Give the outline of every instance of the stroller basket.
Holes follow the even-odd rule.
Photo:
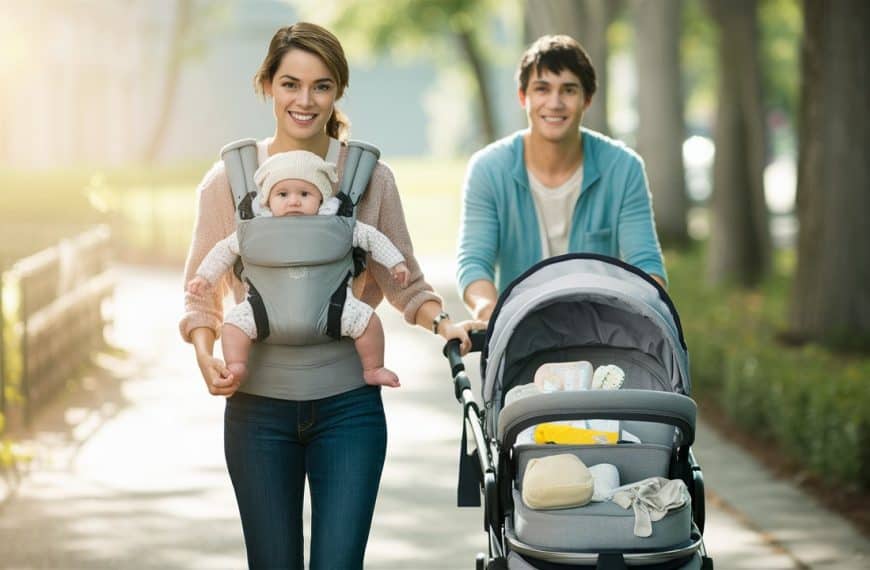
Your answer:
[[[536,559],[555,563],[596,567],[599,562],[600,552],[574,552],[537,547],[524,543],[517,538],[512,523],[508,520],[505,526],[505,538],[512,551]],[[692,560],[702,547],[702,539],[700,534],[692,532],[690,543],[681,547],[666,549],[656,552],[645,552],[637,553],[625,552],[621,553],[626,566],[647,566],[666,563],[675,560]]]

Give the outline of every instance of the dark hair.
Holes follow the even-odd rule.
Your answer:
[[[596,91],[597,83],[595,70],[585,50],[578,41],[566,35],[545,35],[536,40],[526,51],[521,58],[517,73],[517,79],[521,92],[526,92],[533,68],[540,75],[543,68],[557,74],[566,68],[577,76],[580,80],[586,100],[590,99]]]
[[[305,22],[298,22],[290,26],[280,28],[272,37],[267,54],[253,78],[255,91],[261,96],[265,97],[265,85],[273,79],[285,54],[292,49],[299,49],[310,53],[320,58],[329,70],[337,84],[337,99],[342,96],[349,83],[349,67],[342,47],[336,36],[326,29],[316,24]],[[349,136],[350,120],[336,107],[334,107],[326,127],[327,135],[344,141]]]

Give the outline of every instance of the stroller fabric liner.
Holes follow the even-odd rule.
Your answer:
[[[698,498],[692,477],[701,478],[689,452],[694,436],[697,409],[690,396],[688,356],[677,313],[666,293],[642,272],[610,257],[585,254],[570,254],[544,260],[515,281],[502,295],[491,319],[481,361],[484,430],[494,445],[498,507],[503,519],[500,539],[490,527],[491,543],[503,544],[508,569],[593,568],[615,554],[623,565],[656,568],[698,568],[707,567],[696,511],[703,513],[703,489]],[[523,475],[530,459],[564,453],[574,454],[588,467],[603,463],[616,466],[622,486],[654,477],[682,480],[692,498],[667,511],[661,519],[653,521],[651,536],[635,536],[635,513],[609,500],[561,509],[531,509],[522,501]],[[544,392],[516,398],[505,407],[505,396],[512,388],[532,382],[537,369],[545,363],[588,361],[595,367],[614,364],[626,373],[621,389]],[[546,422],[606,420],[617,422],[619,434],[630,433],[634,439],[620,436],[616,443],[580,444],[539,444],[516,441],[522,431]]]

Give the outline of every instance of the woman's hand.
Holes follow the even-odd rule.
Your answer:
[[[203,277],[198,275],[191,279],[187,286],[187,291],[195,295],[201,296],[208,292],[212,285]]]
[[[472,320],[461,321],[457,323],[453,323],[445,318],[439,325],[438,330],[439,334],[447,341],[454,339],[460,340],[460,351],[461,355],[467,354],[471,348],[471,341],[469,336],[469,332],[475,330],[485,330],[488,324],[484,321]]]
[[[410,271],[407,266],[404,262],[400,262],[390,269],[390,272],[393,279],[403,288],[407,287],[410,275]]]
[[[197,362],[204,380],[210,393],[216,396],[231,396],[238,390],[240,383],[233,375],[222,360],[206,353],[197,353]]]

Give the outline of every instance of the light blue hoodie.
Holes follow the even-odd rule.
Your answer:
[[[462,296],[470,283],[482,279],[493,281],[499,291],[503,291],[509,283],[534,264],[543,259],[541,233],[524,160],[524,131],[519,131],[489,145],[473,155],[469,163],[463,187],[463,205],[457,258],[459,291]],[[655,230],[650,194],[642,159],[623,144],[594,131],[582,128],[583,176],[581,194],[574,209],[568,247],[569,252],[597,253],[616,257],[649,273],[667,279],[660,247]]]

